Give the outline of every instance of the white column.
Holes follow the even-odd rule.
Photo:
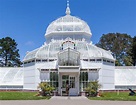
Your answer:
[[[59,77],[58,81],[59,83],[58,92],[61,96],[61,91],[62,81],[61,77],[62,78],[61,74],[59,72]]]

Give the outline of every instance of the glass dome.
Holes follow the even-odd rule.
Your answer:
[[[50,44],[45,44],[39,48],[30,52],[28,52],[23,61],[26,62],[31,60],[31,61],[35,59],[58,59],[58,53],[65,50],[69,48],[74,50],[80,53],[80,57],[81,59],[96,58],[104,58],[111,59],[113,61],[114,59],[110,51],[107,51],[96,46],[91,43],[87,43],[86,41],[81,41],[73,40],[70,38],[68,38],[64,40],[57,41],[53,40],[55,41],[50,42]]]
[[[63,48],[63,50],[68,47],[73,48],[71,49],[76,49],[80,54],[82,59],[85,58],[103,57],[108,58],[114,60],[113,55],[112,57],[111,52],[107,51],[104,50],[97,47],[92,44],[89,44],[91,35],[92,35],[90,28],[86,22],[74,16],[71,16],[70,13],[71,13],[70,11],[69,4],[67,4],[66,13],[66,15],[59,18],[52,22],[48,27],[45,34],[47,44],[45,44],[39,48],[30,52],[28,52],[23,61],[27,61],[32,60],[36,58],[37,59],[57,59],[59,51],[60,52]],[[73,44],[73,43],[75,43],[74,47]],[[62,44],[64,44],[63,46],[62,48]]]
[[[59,18],[51,23],[48,27],[46,31],[46,32],[45,36],[51,33],[54,33],[59,32],[57,33],[64,32],[86,32],[88,35],[89,33],[91,37],[91,34],[92,36],[91,31],[89,27],[86,22],[74,16],[69,15],[65,15],[65,16]]]
[[[76,33],[77,32],[84,32],[84,33],[88,35],[86,36],[91,36],[92,34],[90,28],[86,22],[74,16],[71,16],[70,14],[71,12],[69,6],[69,2],[67,2],[67,4],[66,13],[65,11],[66,15],[59,18],[52,22],[47,28],[45,35],[45,37],[48,36],[50,36],[50,34],[59,33],[63,33],[72,32]]]

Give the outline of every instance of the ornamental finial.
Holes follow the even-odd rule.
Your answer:
[[[67,7],[69,7],[69,0],[67,0]]]
[[[66,15],[70,15],[71,12],[70,11],[69,4],[69,0],[67,0],[67,6],[66,11]]]

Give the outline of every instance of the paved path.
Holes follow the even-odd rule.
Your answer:
[[[53,97],[49,100],[29,100],[23,101],[25,100],[8,101],[0,101],[0,105],[136,105],[136,102],[134,101],[102,101],[90,100],[85,97],[81,97],[83,96],[79,97]]]
[[[53,101],[58,100],[62,100],[60,101],[65,100],[65,101],[68,100],[81,100],[88,101],[88,98],[84,96],[69,96],[71,97],[67,96],[54,96],[49,100]]]

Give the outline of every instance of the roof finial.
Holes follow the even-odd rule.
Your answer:
[[[67,7],[69,7],[69,0],[67,0]]]
[[[70,15],[71,12],[70,11],[69,4],[69,0],[67,0],[67,6],[66,11],[66,15]]]

